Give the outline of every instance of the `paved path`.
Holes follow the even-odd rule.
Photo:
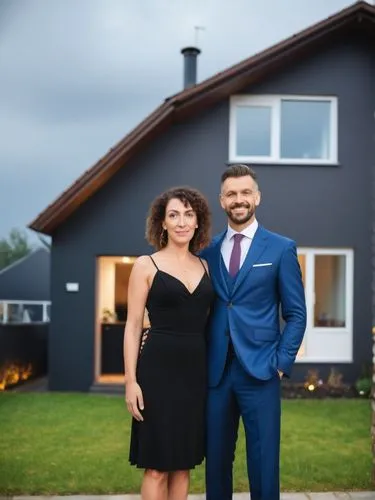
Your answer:
[[[364,492],[346,492],[302,493],[281,493],[281,500],[375,500],[375,491],[368,491]],[[6,497],[0,496],[0,500],[141,500],[140,495],[134,495],[83,495],[59,496],[20,496]],[[233,495],[233,500],[249,500],[249,493],[237,493]],[[205,494],[197,495],[189,495],[189,500],[205,500]]]

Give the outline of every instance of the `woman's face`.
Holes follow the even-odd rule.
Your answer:
[[[198,226],[197,221],[197,215],[189,203],[185,206],[182,201],[176,198],[172,198],[167,204],[165,218],[163,222],[163,228],[168,232],[168,240],[173,242],[179,246],[188,244],[194,236],[195,231]]]

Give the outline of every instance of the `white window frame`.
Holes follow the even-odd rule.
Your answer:
[[[302,247],[297,250],[298,255],[303,254],[306,260],[305,279],[305,291],[307,311],[307,325],[302,347],[303,354],[296,359],[297,363],[353,363],[353,303],[354,253],[352,249],[323,248],[304,248]],[[345,327],[316,327],[314,323],[315,289],[315,257],[318,255],[330,255],[337,256],[344,255],[346,258],[346,285],[346,310]]]
[[[338,161],[338,103],[337,98],[333,96],[271,95],[259,95],[255,96],[245,95],[235,95],[230,97],[229,143],[229,163],[236,163],[280,164],[295,165],[337,165]],[[280,132],[281,122],[281,104],[283,100],[318,101],[316,102],[326,101],[331,103],[330,128],[330,157],[326,159],[286,158],[280,158],[280,148],[281,136]],[[270,156],[259,156],[237,155],[236,150],[237,127],[236,126],[236,108],[240,106],[264,106],[271,107],[271,152]]]

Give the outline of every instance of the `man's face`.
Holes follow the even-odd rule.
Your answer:
[[[223,182],[221,187],[220,202],[221,206],[228,216],[229,220],[236,226],[240,226],[253,221],[256,209],[260,202],[260,193],[257,185],[251,176],[247,175],[242,177],[229,177]]]

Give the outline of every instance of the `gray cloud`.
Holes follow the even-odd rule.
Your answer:
[[[115,0],[2,0],[0,7],[0,136],[0,213],[7,215],[0,218],[0,237],[6,235],[12,226],[23,227],[64,189],[167,97],[182,89],[182,47],[196,43],[194,26],[204,26],[206,30],[199,33],[198,43],[202,50],[199,60],[198,77],[202,80],[334,13],[350,4],[348,0],[271,0],[264,2],[256,0]]]

